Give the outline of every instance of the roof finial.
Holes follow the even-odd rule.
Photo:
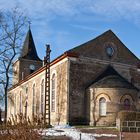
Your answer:
[[[30,29],[31,23],[30,19],[28,22],[29,26],[29,30]]]

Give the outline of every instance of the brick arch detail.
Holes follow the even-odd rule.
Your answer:
[[[134,101],[133,97],[129,94],[124,94],[126,95],[121,96],[120,101],[120,103],[124,103],[125,98],[126,99],[129,99],[131,104],[135,103],[134,102]]]
[[[111,98],[108,94],[104,93],[100,93],[100,94],[96,96],[95,100],[98,100],[103,97],[107,100],[105,101],[109,101],[110,103],[111,100]]]

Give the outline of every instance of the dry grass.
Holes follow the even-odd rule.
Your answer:
[[[31,128],[28,126],[20,125],[20,126],[18,125],[16,126],[10,126],[12,127],[8,126],[1,126],[0,135],[0,140],[41,140],[41,135],[39,135],[37,128],[36,130],[32,128]]]
[[[0,140],[42,140],[42,136],[40,135],[45,127],[46,129],[47,127],[45,126],[40,124],[44,124],[42,123],[41,123],[39,119],[36,116],[33,122],[31,123],[30,119],[28,117],[27,119],[21,114],[17,115],[19,116],[15,115],[17,116],[12,116],[12,119],[9,119],[6,125],[0,125]]]

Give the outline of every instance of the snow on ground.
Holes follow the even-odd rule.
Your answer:
[[[72,140],[79,140],[81,136],[81,140],[96,140],[92,135],[84,133],[82,133],[74,128],[75,127],[71,127],[67,125],[63,126],[54,126],[53,128],[47,129],[43,131],[42,135],[49,136],[64,136],[71,137]]]
[[[107,134],[103,134],[87,133],[83,133],[79,131],[73,127],[72,127],[68,125],[57,125],[52,128],[46,129],[42,131],[44,132],[40,133],[44,136],[65,136],[69,137],[73,140],[79,140],[81,136],[81,140],[96,140],[95,137],[100,137],[104,136],[109,137],[117,137],[117,135]]]

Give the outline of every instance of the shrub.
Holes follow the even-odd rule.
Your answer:
[[[140,112],[132,111],[121,111],[119,112],[117,117],[120,118],[121,121],[140,121]]]
[[[15,126],[1,126],[0,131],[0,140],[41,140],[41,135],[39,135],[37,128],[36,130],[31,128],[29,127],[31,126],[23,125],[17,125]]]
[[[72,119],[70,124],[73,125],[86,125],[87,123],[86,119],[82,117],[76,117]]]

